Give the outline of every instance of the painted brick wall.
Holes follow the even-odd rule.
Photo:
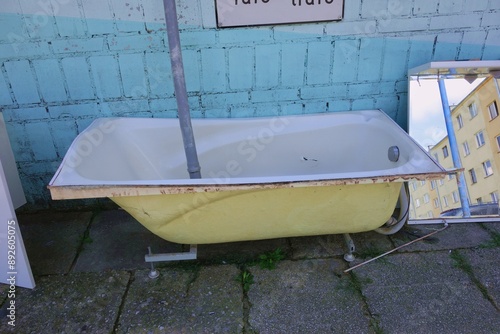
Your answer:
[[[344,20],[339,22],[226,29],[216,29],[214,0],[177,0],[189,101],[194,117],[241,117],[381,108],[402,126],[406,127],[407,69],[432,60],[500,59],[500,0],[346,0]],[[73,138],[95,118],[107,116],[154,117],[177,117],[161,0],[8,0],[0,9],[0,107],[7,122],[8,130],[30,208],[39,208],[61,205],[76,205],[74,201],[51,203],[46,187]]]

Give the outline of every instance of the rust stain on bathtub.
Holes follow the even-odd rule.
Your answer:
[[[370,184],[400,182],[405,182],[413,180],[439,179],[448,175],[450,171],[445,172],[418,174],[392,175],[388,176],[334,179],[281,182],[237,184],[215,184],[181,185],[155,184],[143,185],[97,185],[75,186],[48,186],[51,192],[53,199],[74,199],[93,198],[116,197],[141,196],[146,195],[164,195],[190,193],[217,192],[241,190],[250,190],[286,188],[315,187],[338,185],[347,185]]]

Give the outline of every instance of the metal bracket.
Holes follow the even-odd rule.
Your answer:
[[[154,262],[165,262],[176,261],[193,260],[197,260],[197,245],[190,245],[190,249],[188,252],[170,253],[165,253],[153,254],[150,247],[148,247],[148,254],[145,255],[145,261],[151,263],[151,270],[148,276],[153,279],[158,277],[159,273],[154,267]]]
[[[355,260],[355,256],[353,254],[355,251],[355,246],[353,241],[349,234],[345,233],[347,234],[343,234],[348,250],[349,251],[345,254],[344,255],[344,260],[348,262],[351,262]]]

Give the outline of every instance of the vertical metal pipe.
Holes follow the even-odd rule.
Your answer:
[[[453,163],[455,168],[462,168],[457,142],[452,122],[451,111],[449,105],[444,79],[440,77],[438,81],[439,88],[444,115],[444,116]],[[470,217],[470,210],[465,180],[464,173],[460,172],[457,176],[457,181],[460,199],[462,207],[464,217]]]
[[[183,140],[187,163],[188,171],[191,179],[201,178],[200,168],[192,127],[187,94],[182,56],[181,50],[176,8],[175,0],[163,0],[165,17],[166,21],[172,71],[176,98],[178,109],[178,114]]]

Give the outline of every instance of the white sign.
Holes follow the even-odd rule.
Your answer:
[[[218,27],[227,27],[291,23],[329,21],[341,20],[343,16],[343,0],[216,0]]]

